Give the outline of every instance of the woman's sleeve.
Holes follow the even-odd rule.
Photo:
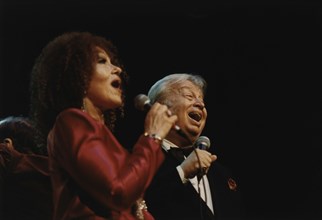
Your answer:
[[[138,140],[133,149],[132,155],[124,148],[120,144],[116,138],[106,126],[95,121],[86,114],[78,110],[65,112],[58,117],[53,132],[53,140],[55,147],[52,154],[79,186],[96,201],[105,206],[115,208],[129,208],[138,198],[142,196],[150,183],[156,171],[164,160],[164,156],[161,149],[160,144],[151,139],[142,135]]]

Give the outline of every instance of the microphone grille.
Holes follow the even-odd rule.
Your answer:
[[[146,105],[149,105],[150,104],[150,100],[149,97],[143,94],[140,94],[136,96],[134,100],[134,105],[136,109],[143,111],[146,109]]]
[[[210,148],[210,139],[208,137],[204,136],[200,136],[196,141],[195,143],[196,147],[200,147],[198,148],[204,149],[206,150]]]

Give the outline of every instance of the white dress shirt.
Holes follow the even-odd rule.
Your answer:
[[[202,177],[199,182],[197,177],[197,176],[188,179],[184,177],[184,173],[180,165],[176,167],[183,184],[186,184],[189,180],[190,182],[201,197],[206,203],[207,205],[214,214],[213,206],[213,203],[208,179],[206,175],[202,175],[204,176]],[[163,139],[162,146],[163,149],[167,151],[171,148],[169,147],[179,147],[177,146],[171,142],[165,139]]]

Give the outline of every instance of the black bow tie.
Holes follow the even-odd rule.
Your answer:
[[[185,149],[177,147],[169,147],[171,148],[167,151],[171,154],[176,158],[182,161],[184,160],[184,156],[188,156],[191,152],[194,149],[192,148],[185,148]]]

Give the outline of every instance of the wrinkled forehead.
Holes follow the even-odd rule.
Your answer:
[[[171,86],[173,91],[176,91],[181,94],[181,93],[190,92],[197,96],[202,97],[204,96],[202,88],[198,85],[190,81],[187,80],[185,81],[175,83]]]

